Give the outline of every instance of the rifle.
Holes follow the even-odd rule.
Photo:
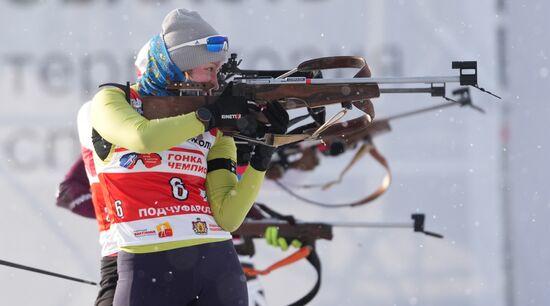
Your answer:
[[[313,299],[319,290],[321,283],[321,263],[315,249],[315,242],[320,239],[332,240],[333,236],[332,227],[379,228],[413,228],[414,232],[423,233],[430,236],[438,238],[444,238],[439,234],[424,230],[425,214],[412,214],[413,223],[403,223],[345,222],[324,222],[318,223],[302,222],[298,222],[291,216],[282,216],[274,212],[262,204],[256,204],[270,214],[283,219],[278,219],[254,220],[246,221],[235,231],[231,234],[238,236],[242,236],[245,244],[236,246],[238,254],[253,256],[255,253],[254,245],[251,239],[263,238],[267,228],[273,226],[277,227],[279,236],[288,239],[297,239],[301,241],[304,246],[294,253],[283,259],[262,270],[257,270],[250,267],[243,267],[244,271],[247,276],[252,277],[259,275],[266,275],[275,270],[295,262],[301,259],[306,258],[317,272],[317,279],[315,284],[309,292],[291,305],[305,305]]]
[[[329,240],[333,240],[333,234],[332,229],[335,227],[344,227],[348,228],[352,227],[361,228],[412,228],[414,232],[422,233],[437,238],[443,238],[442,235],[431,232],[424,229],[425,219],[425,214],[412,214],[411,216],[413,223],[408,222],[398,223],[400,222],[388,223],[360,222],[300,222],[276,219],[252,220],[246,221],[236,230],[231,234],[251,239],[264,238],[265,232],[268,227],[277,227],[279,236],[291,240],[296,239],[301,241],[304,245],[315,246],[315,242],[320,239]],[[255,252],[254,248],[247,250],[242,250],[244,255],[253,256]]]
[[[354,106],[365,114],[360,117],[342,124],[353,125],[354,129],[364,128],[369,125],[374,117],[374,108],[370,99],[379,97],[381,93],[429,93],[433,96],[445,96],[445,84],[451,82],[457,82],[465,86],[472,86],[490,94],[495,95],[477,86],[477,61],[452,62],[452,68],[460,71],[459,76],[439,77],[375,78],[371,78],[371,72],[365,60],[361,57],[347,56],[324,57],[305,61],[296,67],[278,75],[282,71],[240,70],[238,67],[241,61],[236,61],[237,55],[233,53],[227,63],[223,64],[219,77],[222,82],[221,89],[227,88],[231,82],[231,95],[247,97],[261,106],[276,100],[286,109],[306,108],[314,109],[333,104],[342,104],[342,110],[329,120],[313,131],[302,131],[298,134],[276,135],[267,133],[264,139],[254,139],[240,134],[236,131],[223,131],[227,134],[250,142],[273,146],[278,146],[306,140],[320,140],[334,135],[329,131],[324,131],[337,122]],[[202,105],[216,102],[222,91],[212,92],[212,85],[200,83],[174,83],[169,85],[167,89],[179,92],[181,96],[159,97],[152,96],[142,97],[144,117],[154,119],[179,115],[192,112]],[[353,78],[337,79],[322,79],[321,70],[355,68],[359,70]],[[410,88],[392,87],[379,87],[388,84],[432,84],[428,87],[414,87]],[[209,96],[182,96],[187,91],[211,92]],[[256,118],[263,123],[267,121],[259,112]]]
[[[279,236],[289,239],[295,239],[299,240],[306,245],[314,246],[316,241],[320,239],[332,240],[333,236],[332,229],[333,225],[326,223],[316,223],[302,222],[293,224],[280,220],[257,221],[253,220],[244,222],[236,231],[232,232],[233,235],[242,236],[249,239],[264,238],[266,228],[273,226],[277,227]],[[244,254],[252,256],[255,251],[252,244],[252,249],[247,250],[243,250]]]

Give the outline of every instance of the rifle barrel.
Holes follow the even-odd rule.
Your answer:
[[[335,227],[345,227],[350,228],[348,227],[369,228],[413,228],[415,224],[408,222],[410,223],[395,223],[387,222],[383,223],[367,222],[322,222]]]
[[[432,88],[422,87],[416,87],[414,88],[380,88],[380,93],[430,93],[434,92]]]
[[[304,222],[300,221],[295,223],[297,225],[320,224],[324,224],[335,227],[354,227],[377,228],[411,228],[415,225],[411,222],[373,222],[327,222],[323,221],[317,222]],[[283,220],[274,220],[270,219],[267,221],[257,220],[253,220],[245,222],[244,224],[255,225],[262,225],[266,224],[275,226],[280,225],[288,225],[289,223]]]
[[[446,83],[460,83],[460,76],[429,76],[427,77],[391,77],[369,78],[364,77],[352,78],[324,79],[310,79],[302,77],[290,77],[282,79],[269,79],[265,78],[261,79],[248,79],[244,78],[234,80],[238,83],[241,83],[254,85],[271,84],[279,85],[288,84],[300,84],[323,85],[336,84],[334,85],[357,84],[423,84]]]

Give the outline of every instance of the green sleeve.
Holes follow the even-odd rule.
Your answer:
[[[117,88],[109,87],[101,90],[94,96],[91,106],[91,122],[96,131],[106,140],[118,146],[140,153],[149,153],[163,151],[175,146],[183,142],[204,132],[204,125],[197,119],[193,113],[189,114],[166,118],[149,120],[137,113],[129,104],[126,100],[124,92]]]
[[[206,184],[207,196],[215,219],[219,226],[225,230],[230,232],[236,230],[242,223],[245,217],[252,206],[258,194],[264,178],[265,172],[258,171],[249,166],[239,181],[234,173],[224,169],[215,170],[207,173]],[[224,158],[236,161],[236,147],[232,138],[225,136],[219,136],[216,142],[209,152],[207,159],[210,160],[218,158]]]

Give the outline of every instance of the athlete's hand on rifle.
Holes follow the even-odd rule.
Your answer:
[[[285,134],[288,127],[289,121],[289,115],[279,102],[273,100],[270,104],[269,102],[262,111],[269,122],[265,125],[260,124],[257,137],[263,137],[266,132],[277,134]],[[261,171],[265,171],[268,169],[271,158],[276,149],[275,147],[263,145],[256,145],[250,160],[250,165],[257,170]],[[262,125],[265,132],[261,133]]]
[[[267,104],[265,108],[262,111],[262,112],[268,120],[267,129],[265,130],[269,133],[278,134],[285,134],[287,130],[289,122],[289,116],[287,112],[281,104],[277,101],[273,101]]]
[[[232,95],[232,82],[227,87],[213,104],[208,104],[203,107],[210,111],[211,116],[209,120],[207,129],[216,128],[236,130],[242,133],[251,133],[257,129],[257,124],[256,119],[250,110],[250,107],[257,107],[254,102],[250,102],[245,97]],[[196,111],[200,121],[201,120],[199,111]]]
[[[252,154],[253,150],[254,152],[254,147],[255,146],[244,143],[238,143],[236,144],[237,150],[237,165],[242,166],[247,166],[250,161]]]
[[[275,226],[268,226],[266,229],[265,234],[265,238],[267,243],[272,246],[281,248],[284,251],[288,250],[289,246],[289,245],[286,239],[278,235],[278,228]],[[291,240],[291,245],[296,248],[301,248],[302,244],[302,242],[296,239]]]

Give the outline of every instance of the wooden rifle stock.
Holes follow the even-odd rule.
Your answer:
[[[315,108],[337,103],[345,103],[355,101],[363,101],[380,96],[379,88],[377,84],[341,84],[319,85],[297,84],[279,85],[281,84],[259,84],[257,85],[241,84],[235,86],[236,93],[262,104],[277,100],[287,109],[292,109],[304,107]],[[240,86],[245,86],[242,90]]]
[[[360,101],[365,101],[371,98],[377,97],[381,94],[377,84],[364,84],[314,85],[300,84],[278,85],[267,84],[263,85],[237,84],[234,87],[234,95],[243,96],[261,105],[274,101],[279,101],[285,109],[292,109],[304,107],[316,108],[333,104]],[[155,119],[176,116],[193,112],[202,105],[214,103],[220,96],[145,96],[141,98],[143,105],[143,116],[149,119]]]
[[[193,112],[203,105],[214,103],[217,97],[211,96],[145,96],[141,97],[143,109],[143,115],[148,119],[155,119],[171,117]]]

